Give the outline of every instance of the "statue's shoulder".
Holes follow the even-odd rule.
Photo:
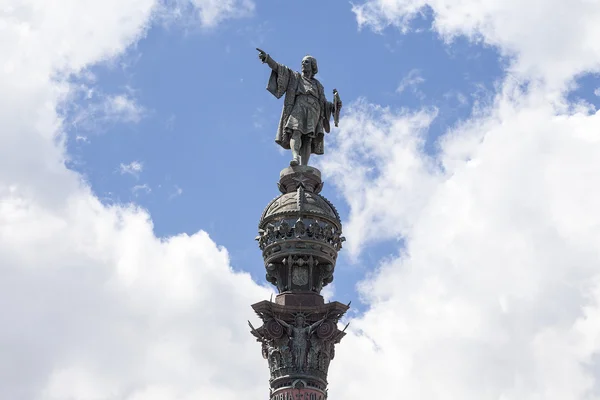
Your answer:
[[[319,80],[315,79],[318,89],[320,97],[321,95],[324,99],[325,98],[325,94],[324,87],[320,82]]]
[[[298,82],[301,78],[302,74],[300,72],[296,71],[293,69],[286,66],[285,68],[286,68],[289,74],[289,76],[292,82]]]
[[[296,77],[300,77],[301,75],[301,73],[289,67],[285,66],[284,67],[289,71],[290,71],[291,74]]]

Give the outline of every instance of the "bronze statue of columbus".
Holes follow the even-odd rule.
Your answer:
[[[268,65],[272,70],[268,83],[267,90],[278,99],[285,95],[283,109],[276,136],[275,141],[285,149],[291,149],[293,155],[289,166],[307,165],[311,154],[324,154],[324,133],[330,133],[330,119],[333,113],[335,126],[337,126],[342,103],[336,90],[334,89],[334,101],[330,102],[326,99],[323,86],[315,77],[318,71],[317,60],[309,54],[302,59],[301,74],[275,61],[266,52],[257,48],[260,60]]]

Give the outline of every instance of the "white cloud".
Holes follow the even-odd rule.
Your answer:
[[[522,1],[518,0],[466,0],[462,1],[442,0],[370,0],[352,7],[360,26],[367,26],[379,31],[392,24],[404,31],[410,30],[411,21],[431,7],[434,20],[433,28],[449,41],[456,36],[463,35],[473,40],[496,46],[503,55],[515,58],[510,71],[520,77],[540,79],[553,88],[562,88],[567,80],[581,73],[600,70],[600,42],[596,38],[600,36],[600,2],[585,0],[564,1],[560,0],[541,1],[537,0]]]
[[[192,3],[197,7],[201,22],[207,26],[213,26],[226,18],[233,17],[242,17],[251,14],[254,10],[254,2],[247,0],[192,0]]]
[[[0,75],[0,120],[3,126],[0,139],[0,302],[7,306],[0,308],[1,330],[0,397],[20,400],[109,399],[135,400],[211,398],[238,399],[240,393],[255,398],[265,395],[268,372],[260,356],[260,350],[244,325],[252,313],[249,304],[269,297],[271,292],[255,284],[247,274],[232,271],[226,251],[215,244],[205,232],[157,239],[148,212],[132,206],[103,206],[78,174],[65,168],[65,139],[58,104],[72,100],[76,87],[67,82],[68,75],[120,54],[144,34],[158,3],[148,0],[58,1],[7,1],[0,22],[3,40],[0,45],[4,67]],[[112,97],[111,110],[129,115],[131,103]]]
[[[247,337],[244,321],[250,316],[249,304],[270,294],[257,287],[247,274],[233,273],[230,269],[226,251],[217,247],[203,231],[192,236],[182,235],[161,241],[154,237],[148,215],[142,210],[118,207],[107,208],[87,193],[71,194],[61,210],[50,210],[27,201],[16,191],[9,197],[3,196],[0,230],[3,279],[1,285],[3,302],[14,306],[0,311],[3,320],[12,322],[0,332],[0,342],[4,348],[0,392],[8,398],[40,399],[91,398],[133,399],[155,389],[183,399],[204,392],[233,400],[241,390],[248,390],[258,397],[264,389],[260,383],[266,381],[266,371],[250,367],[261,363],[254,341]],[[228,363],[233,358],[241,360],[236,373]],[[227,382],[230,373],[240,374],[235,382]]]
[[[506,2],[452,3],[441,1],[427,3],[434,8],[435,28],[446,35],[463,34],[498,45],[502,53],[515,55],[512,71],[531,83],[526,88],[508,74],[492,101],[476,103],[474,117],[449,130],[440,142],[439,156],[434,160],[421,149],[422,137],[431,119],[423,112],[396,112],[361,102],[349,109],[339,133],[333,136],[328,159],[323,161],[327,181],[336,182],[351,208],[346,228],[350,250],[357,256],[367,243],[380,240],[404,239],[396,258],[383,262],[374,276],[361,283],[361,294],[371,309],[352,323],[352,333],[340,348],[331,375],[331,394],[344,399],[369,387],[369,396],[426,399],[581,400],[600,398],[600,322],[600,231],[599,192],[593,184],[599,180],[600,116],[588,104],[568,104],[565,91],[576,74],[596,67],[600,57],[593,48],[585,55],[576,42],[590,43],[600,15],[583,16],[596,10],[590,2],[584,8],[555,4],[529,12],[538,2]],[[378,29],[391,22],[402,27],[425,3],[381,0],[355,8],[360,22]],[[554,34],[543,37],[550,25],[561,26],[559,43]],[[514,42],[513,32],[522,32],[523,43]],[[360,383],[343,378],[362,373]],[[378,383],[394,381],[394,392]],[[584,24],[568,32],[564,25]],[[574,49],[565,49],[565,42],[574,43]]]
[[[104,113],[108,119],[123,122],[131,122],[135,123],[139,122],[145,110],[132,98],[124,94],[120,94],[106,97],[103,103]]]
[[[143,163],[142,163],[138,161],[133,161],[128,164],[125,164],[121,163],[120,166],[120,170],[121,174],[129,174],[138,177],[139,175],[143,170]]]
[[[140,184],[142,185],[137,185],[133,186],[132,191],[135,196],[139,196],[139,192],[145,192],[143,193],[148,194],[152,191],[149,185],[147,184]]]
[[[401,81],[399,85],[396,90],[397,93],[402,93],[408,88],[412,88],[416,94],[416,89],[418,85],[425,82],[425,79],[421,75],[420,71],[417,69],[412,69]]]
[[[326,182],[335,182],[350,205],[350,220],[345,224],[350,250],[357,254],[368,241],[402,238],[406,244],[394,259],[386,260],[373,277],[361,283],[361,294],[371,309],[351,324],[351,333],[340,347],[330,375],[332,397],[349,398],[356,396],[432,399],[572,399],[600,399],[600,365],[596,357],[600,350],[600,211],[600,191],[594,185],[600,178],[600,136],[600,114],[549,101],[543,92],[521,92],[517,87],[506,84],[486,114],[454,128],[440,143],[439,167],[425,154],[419,144],[430,117],[425,113],[397,113],[361,102],[350,108],[323,164]],[[394,382],[393,392],[380,382]],[[360,374],[361,380],[347,379]]]
[[[129,93],[113,94],[109,95],[98,92],[95,88],[82,85],[77,89],[84,92],[85,100],[81,102],[74,102],[70,104],[72,110],[69,116],[69,121],[77,130],[94,131],[100,131],[106,129],[106,127],[119,123],[137,123],[147,114],[147,110]]]
[[[350,220],[344,225],[344,231],[348,239],[344,248],[355,257],[364,245],[371,242],[396,237],[398,228],[398,218],[403,220],[402,229],[408,229],[413,225],[414,219],[425,205],[430,191],[434,189],[437,181],[436,166],[432,160],[422,156],[426,130],[438,112],[434,109],[412,113],[406,110],[395,112],[388,108],[372,105],[361,100],[349,107],[340,124],[340,131],[333,135],[336,149],[320,160],[321,170],[338,182],[338,187],[350,205]],[[364,182],[369,182],[367,191]],[[387,214],[381,213],[384,208]]]
[[[600,88],[596,88],[594,91],[594,95],[595,95],[599,97],[600,97]]]
[[[335,285],[336,284],[332,283],[323,288],[321,294],[323,297],[325,302],[334,301],[338,299],[334,299],[335,293]]]
[[[230,19],[247,17],[253,14],[255,7],[254,1],[249,0],[166,0],[163,7],[158,15],[163,21],[191,27],[199,23],[202,28],[213,28],[224,21]]]
[[[168,198],[169,200],[173,199],[182,195],[183,191],[183,189],[176,185],[174,187],[174,191],[170,194]]]
[[[346,226],[347,246],[357,256],[369,241],[404,239],[396,257],[382,262],[375,275],[360,284],[362,296],[370,308],[362,317],[354,320],[344,344],[340,346],[330,374],[330,395],[342,398],[379,397],[426,399],[529,400],[600,399],[600,270],[597,265],[600,259],[600,192],[594,183],[600,181],[600,113],[584,103],[567,103],[567,89],[578,74],[597,69],[600,59],[596,37],[600,23],[599,2],[475,1],[374,0],[354,7],[359,23],[379,30],[390,24],[409,30],[410,20],[427,6],[433,8],[434,28],[448,39],[459,34],[497,46],[502,54],[514,56],[510,70],[491,102],[486,97],[476,105],[474,117],[448,130],[439,143],[439,155],[433,160],[419,144],[428,125],[427,112],[399,112],[360,102],[347,110],[339,133],[331,136],[328,158],[322,161],[326,181],[336,183],[352,209]],[[360,374],[360,380],[347,379]]]
[[[463,93],[458,91],[451,90],[451,91],[444,93],[443,97],[448,101],[452,101],[453,103],[457,103],[458,107],[463,107],[468,105],[468,100],[467,96]],[[473,97],[477,97],[475,94]]]

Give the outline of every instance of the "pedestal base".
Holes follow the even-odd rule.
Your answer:
[[[279,305],[290,306],[312,307],[324,305],[324,300],[322,296],[318,294],[314,293],[301,293],[296,292],[292,293],[284,293],[277,295],[275,299],[275,303]]]
[[[308,166],[295,166],[283,169],[280,173],[280,182],[277,184],[282,194],[289,193],[296,191],[299,186],[301,186],[307,191],[317,194],[322,190],[323,184],[321,177],[321,172],[316,168]]]
[[[279,389],[271,394],[270,400],[324,400],[328,397],[324,392],[316,389],[306,388],[298,388],[288,387]]]

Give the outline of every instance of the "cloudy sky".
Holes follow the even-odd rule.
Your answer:
[[[0,399],[15,400],[167,400],[268,398],[268,370],[245,320],[256,320],[249,305],[271,296],[255,237],[258,219],[267,202],[278,194],[275,182],[290,158],[272,142],[282,105],[265,90],[269,69],[258,60],[255,47],[265,49],[276,60],[296,69],[305,54],[316,56],[327,95],[336,87],[345,103],[340,126],[327,137],[325,156],[313,158],[326,180],[324,193],[341,211],[347,241],[327,296],[352,304],[349,333],[337,350],[330,372],[331,399],[514,400],[600,400],[600,147],[600,0],[368,0],[348,1],[209,0],[0,0]]]

